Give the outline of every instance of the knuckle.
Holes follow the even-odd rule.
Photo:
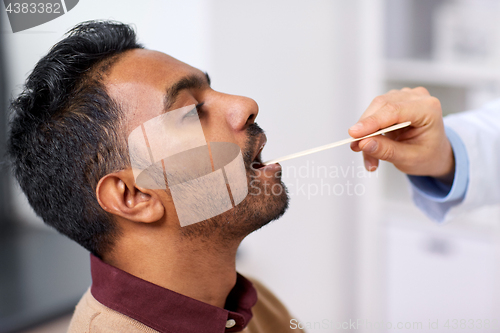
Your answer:
[[[392,160],[395,154],[394,147],[392,146],[388,146],[381,154],[380,159],[387,161],[388,161]]]
[[[440,107],[441,105],[440,100],[437,98],[433,96],[430,96],[428,99],[430,104],[433,106]]]
[[[377,114],[372,114],[364,119],[363,122],[368,125],[378,124],[379,120],[378,119],[379,115]]]
[[[435,97],[431,96],[428,98],[428,102],[431,109],[436,112],[440,114],[441,114],[441,104],[439,99]]]
[[[387,102],[384,107],[385,111],[390,114],[394,114],[398,112],[399,111],[399,107],[398,104],[389,102]]]
[[[374,103],[379,104],[385,104],[387,101],[387,99],[385,95],[380,95],[376,97],[373,100]]]
[[[413,90],[418,93],[426,95],[430,95],[430,94],[426,88],[422,86],[420,86],[413,89]]]

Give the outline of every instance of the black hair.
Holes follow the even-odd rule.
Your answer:
[[[118,103],[112,100],[106,90],[103,80],[108,70],[123,52],[143,47],[137,43],[135,31],[128,25],[112,21],[89,21],[78,24],[39,61],[25,83],[23,92],[11,103],[12,115],[7,149],[14,174],[33,209],[46,223],[100,257],[108,251],[119,234],[119,230],[111,215],[102,209],[98,203],[95,192],[99,179],[108,174],[125,168],[130,164],[122,126],[124,115]]]

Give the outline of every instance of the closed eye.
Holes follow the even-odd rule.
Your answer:
[[[193,117],[193,116],[197,116],[199,112],[199,109],[203,106],[204,102],[197,104],[193,109],[184,115],[184,118]]]
[[[197,109],[198,108],[194,108],[183,116],[185,117],[183,118],[187,118],[191,117],[196,116],[198,112]]]

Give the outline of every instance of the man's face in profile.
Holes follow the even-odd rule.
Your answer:
[[[241,238],[283,214],[288,204],[288,199],[285,188],[280,179],[281,168],[277,163],[265,167],[261,165],[260,152],[266,141],[264,133],[254,122],[258,112],[258,106],[252,99],[220,93],[210,88],[208,77],[200,71],[165,54],[151,50],[137,49],[123,54],[110,70],[109,75],[105,83],[110,95],[123,108],[125,115],[125,137],[142,124],[167,112],[180,109],[189,105],[195,105],[206,142],[228,142],[238,145],[242,152],[249,188],[247,197],[232,209],[202,222],[183,227],[183,232],[187,235],[208,235],[214,233],[220,233],[226,237]],[[168,214],[173,215],[172,198],[167,188],[160,196]]]

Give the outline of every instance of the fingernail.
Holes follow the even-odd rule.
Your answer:
[[[376,141],[374,140],[371,141],[363,147],[363,151],[368,153],[372,153],[376,150],[378,145]]]
[[[354,131],[358,131],[362,129],[363,125],[362,123],[358,123],[354,125],[348,130]]]
[[[367,160],[364,161],[365,168],[367,171],[372,172],[376,170],[377,168],[378,167],[374,165],[370,165],[372,164]]]
[[[371,164],[368,160],[364,160],[365,169],[368,171],[372,170],[371,169]]]

